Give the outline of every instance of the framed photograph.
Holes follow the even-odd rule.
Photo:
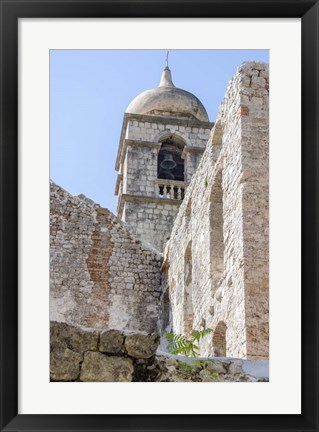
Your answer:
[[[1,1],[1,132],[1,431],[29,430],[158,430],[267,430],[318,431],[317,389],[318,349],[317,253],[318,40],[318,1],[260,1],[158,2],[60,1]]]

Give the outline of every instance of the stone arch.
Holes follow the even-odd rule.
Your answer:
[[[216,328],[213,334],[213,356],[218,357],[226,357],[227,349],[227,341],[226,337],[227,327],[224,321],[220,321],[216,327]]]
[[[222,178],[222,171],[221,168],[215,177],[211,190],[210,199],[210,263],[211,267],[212,289],[214,294],[223,275],[224,269],[224,236],[223,227],[224,223],[223,210],[223,201]]]
[[[188,137],[180,132],[178,131],[171,131],[168,129],[166,129],[161,131],[154,136],[154,142],[156,143],[160,143],[171,136],[175,136],[178,139],[184,142],[185,146],[187,147],[192,145]]]
[[[192,254],[192,241],[189,241],[186,248],[184,256],[184,288],[183,311],[183,334],[189,334],[193,327],[194,312],[193,309],[193,289]]]

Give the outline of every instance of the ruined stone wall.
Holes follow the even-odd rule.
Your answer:
[[[173,356],[166,353],[157,352],[159,337],[153,334],[139,333],[125,333],[114,329],[106,330],[96,330],[68,325],[64,323],[50,322],[50,381],[96,382],[225,382],[267,382],[269,374],[267,361],[244,361],[236,359],[197,359],[180,356]]]
[[[268,64],[247,62],[240,67],[229,85],[210,139],[195,175],[189,185],[185,199],[179,210],[165,254],[164,270],[166,277],[163,286],[169,290],[163,294],[163,305],[169,299],[170,325],[175,333],[187,334],[193,329],[208,327],[214,330],[213,336],[208,335],[201,341],[201,355],[222,355],[241,358],[268,358],[268,208],[269,204],[268,193]]]
[[[122,224],[112,213],[82,196],[72,196],[51,181],[50,196],[50,316],[51,320],[95,328],[114,328],[153,332],[157,331],[160,288],[160,276],[161,256],[133,236],[127,227]]]
[[[149,115],[126,114],[124,120],[118,155],[117,166],[119,174],[115,193],[119,196],[117,212],[118,216],[130,226],[135,235],[155,246],[158,250],[162,251],[171,230],[180,204],[188,184],[197,167],[206,145],[213,124],[187,119]],[[158,180],[158,156],[161,146],[161,140],[173,135],[185,144],[183,155],[184,161],[184,182],[164,181]],[[172,186],[168,194],[167,186]],[[141,197],[138,202],[134,197]],[[142,197],[149,198],[143,201]],[[166,193],[163,193],[163,185]]]

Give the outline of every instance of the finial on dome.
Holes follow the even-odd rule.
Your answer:
[[[175,87],[172,81],[171,71],[170,70],[168,66],[168,60],[169,50],[166,50],[166,66],[163,71],[160,82],[159,87]]]
[[[171,88],[175,87],[172,81],[172,78],[170,69],[166,66],[162,73],[161,80],[159,86],[160,87],[171,87]]]

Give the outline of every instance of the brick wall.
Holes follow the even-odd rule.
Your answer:
[[[129,330],[157,331],[160,288],[160,269],[162,257],[133,236],[127,227],[122,224],[112,213],[82,196],[73,196],[51,181],[50,200],[50,316],[52,320],[96,328],[114,328]]]

